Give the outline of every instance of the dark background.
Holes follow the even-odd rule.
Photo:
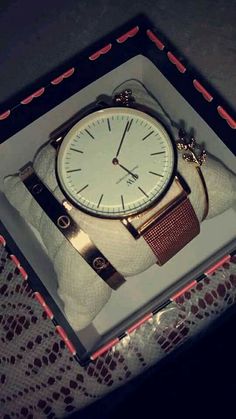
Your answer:
[[[210,0],[125,0],[116,1],[102,0],[50,0],[46,1],[22,0],[0,0],[0,104],[16,93],[68,59],[92,43],[121,25],[139,13],[145,13],[159,30],[180,50],[188,61],[236,108],[236,1]],[[234,310],[230,310],[207,334],[176,353],[138,379],[82,412],[72,417],[87,418],[97,418],[164,417],[212,417],[220,415],[226,417],[235,417],[235,401],[236,345],[235,332],[236,316]]]
[[[153,22],[156,27],[167,36],[194,66],[235,106],[236,102],[235,94],[236,76],[235,66],[236,56],[236,1],[221,0],[97,0],[0,0],[0,103],[4,100],[77,53],[84,48],[135,16],[139,13],[145,13]]]

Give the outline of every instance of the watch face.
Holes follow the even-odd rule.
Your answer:
[[[153,117],[136,109],[115,107],[97,111],[80,120],[66,135],[59,150],[57,161],[57,173],[60,184],[66,196],[78,207],[92,215],[108,218],[119,218],[140,212],[153,205],[169,186],[172,179],[175,166],[175,154],[172,142],[164,127]]]

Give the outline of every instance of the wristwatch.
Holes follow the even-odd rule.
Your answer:
[[[33,170],[32,166],[28,166],[22,170],[20,176],[25,185],[61,231],[96,272],[111,286],[116,289],[124,282],[124,278],[115,269],[109,273],[111,265],[105,256],[100,254],[85,232],[81,232],[80,227],[75,225],[69,214],[70,206],[75,207],[94,217],[119,220],[136,241],[142,236],[155,255],[158,264],[163,265],[199,233],[200,229],[199,222],[188,196],[190,192],[188,186],[177,172],[177,146],[169,132],[150,110],[136,103],[131,90],[127,89],[114,97],[110,102],[100,101],[82,117],[78,116],[64,125],[56,134],[52,140],[52,144],[57,150],[55,169],[59,186],[65,198],[63,205],[57,202],[52,205],[48,204],[51,199],[49,191]]]

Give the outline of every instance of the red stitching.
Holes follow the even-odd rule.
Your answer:
[[[34,98],[38,98],[40,96],[44,93],[45,89],[43,86],[42,88],[38,90],[20,102],[21,104],[25,105],[31,102]]]
[[[12,254],[10,256],[11,259],[18,269],[20,268],[20,263],[16,256]]]
[[[19,268],[19,270],[23,279],[26,280],[28,279],[28,275],[25,270],[21,265]]]
[[[231,256],[229,255],[227,255],[224,257],[219,261],[211,267],[205,272],[204,272],[207,276],[211,274],[217,270],[219,268],[225,263],[229,261],[231,258]]]
[[[5,248],[6,244],[6,241],[2,235],[0,235],[0,242]]]
[[[58,325],[57,327],[56,325],[56,330],[57,332],[60,336],[66,345],[70,352],[74,355],[76,355],[76,350],[74,346],[70,340],[69,340],[67,335],[63,328],[62,327]]]
[[[56,85],[60,83],[65,79],[71,77],[74,73],[75,69],[74,67],[70,69],[65,72],[64,73],[53,80],[52,79],[51,84]]]
[[[46,313],[48,317],[52,320],[54,316],[53,313],[49,307],[46,303],[43,297],[39,292],[35,292],[34,294],[35,300],[36,298],[38,302],[39,302],[43,309]]]
[[[106,54],[107,52],[111,50],[112,46],[111,42],[110,44],[107,45],[101,49],[94,53],[90,56],[89,55],[89,59],[93,61],[97,59],[102,55]]]
[[[158,49],[162,50],[166,47],[165,46],[162,42],[152,31],[148,29],[146,32],[147,35],[151,41],[155,43],[155,44],[158,48]]]
[[[218,106],[217,109],[218,112],[221,117],[226,120],[227,124],[233,129],[236,129],[236,122],[225,110],[222,106]]]
[[[44,299],[40,293],[38,292],[34,292],[34,296],[40,304],[44,307],[45,303],[46,304]]]
[[[115,40],[119,43],[123,43],[130,38],[134,37],[138,32],[139,30],[139,26],[137,26],[135,27],[118,38]]]
[[[67,347],[74,357],[75,354],[76,356],[76,350],[74,346],[70,340],[67,340],[65,343]]]
[[[61,326],[57,325],[56,328],[56,330],[60,336],[64,341],[68,339],[66,332],[64,330]]]
[[[211,102],[213,100],[213,96],[208,92],[198,80],[194,79],[193,82],[193,84],[196,90],[203,95],[204,99],[208,101],[209,102]]]
[[[178,71],[182,73],[182,74],[185,73],[186,69],[186,68],[177,58],[174,54],[169,51],[167,53],[168,58],[172,64],[174,64],[178,70]]]
[[[25,270],[21,265],[19,261],[15,255],[11,254],[10,257],[13,262],[19,270],[21,275],[24,280],[27,280],[28,279],[28,275]]]
[[[53,312],[51,310],[48,305],[45,305],[44,310],[51,321],[54,317]]]
[[[152,313],[150,313],[148,314],[133,325],[128,329],[127,328],[127,333],[130,333],[138,328],[143,324],[149,320],[153,316]]]
[[[196,282],[198,281],[194,280],[179,291],[170,298],[171,301],[174,301],[179,297],[190,289],[198,283]]]
[[[117,338],[111,341],[103,347],[97,351],[91,356],[91,360],[95,360],[96,359],[104,353],[106,352],[119,342],[119,339]]]
[[[4,120],[4,119],[8,118],[11,112],[12,111],[8,110],[6,111],[0,115],[0,120]]]

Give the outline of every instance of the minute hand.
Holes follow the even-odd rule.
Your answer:
[[[122,136],[118,149],[116,155],[117,158],[120,152],[121,147],[123,143],[124,139],[130,124],[130,121],[128,121],[125,127],[125,129]]]

